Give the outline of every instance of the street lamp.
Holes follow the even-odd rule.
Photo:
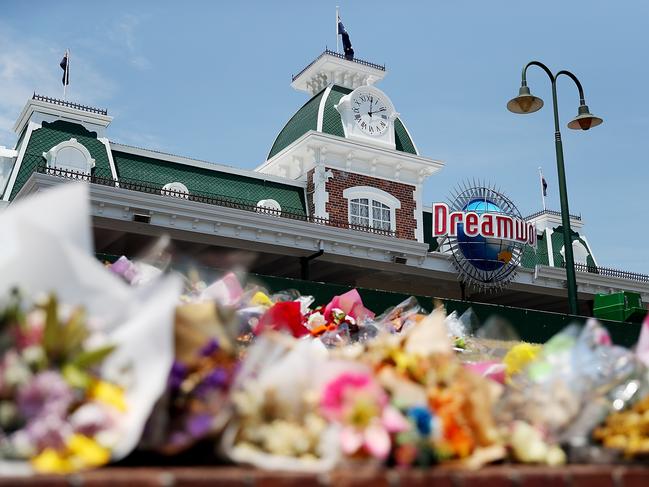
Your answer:
[[[580,103],[577,116],[567,124],[568,128],[578,130],[587,130],[601,124],[604,120],[591,114],[585,100],[582,86],[576,76],[569,71],[563,70],[554,75],[547,66],[537,61],[531,61],[523,68],[522,73],[521,87],[518,95],[507,103],[508,110],[514,113],[521,114],[533,113],[543,107],[543,100],[531,94],[526,79],[526,71],[531,66],[537,66],[543,69],[550,79],[551,83],[555,130],[555,142],[559,187],[564,244],[564,249],[568,290],[569,308],[571,314],[578,314],[577,287],[575,273],[568,201],[566,183],[563,152],[559,123],[556,88],[556,81],[560,75],[565,75],[572,79],[578,88]]]

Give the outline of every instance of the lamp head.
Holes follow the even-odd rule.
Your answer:
[[[568,123],[568,128],[578,130],[587,130],[603,123],[603,119],[595,116],[590,113],[588,106],[582,103],[578,109],[578,114],[573,120]]]
[[[529,88],[525,85],[520,87],[518,96],[510,100],[507,104],[508,110],[514,113],[521,114],[531,113],[537,111],[543,107],[543,100],[535,96],[531,95]]]

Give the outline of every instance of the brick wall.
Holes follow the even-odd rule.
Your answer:
[[[343,197],[343,191],[348,188],[359,186],[370,186],[383,190],[398,199],[401,203],[401,208],[396,210],[396,229],[397,237],[405,239],[415,240],[416,221],[414,217],[415,203],[414,196],[415,186],[343,171],[335,169],[330,169],[334,175],[326,182],[326,188],[329,195],[329,200],[326,207],[330,220],[342,223],[348,223],[348,200]]]

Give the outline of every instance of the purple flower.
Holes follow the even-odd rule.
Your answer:
[[[180,362],[174,360],[168,379],[168,387],[174,392],[178,390],[186,377],[188,372],[187,366]]]
[[[210,356],[214,353],[219,349],[219,343],[217,339],[213,338],[208,341],[208,342],[200,351],[200,355],[204,357],[206,357]]]
[[[60,374],[52,371],[46,371],[36,375],[31,381],[21,386],[18,391],[17,398],[17,404],[20,414],[28,421],[32,418],[48,415],[57,415],[61,417],[65,416],[68,410],[75,398],[74,392]]]
[[[199,438],[203,436],[209,432],[211,428],[213,419],[211,415],[207,414],[199,414],[189,418],[186,423],[186,427],[188,432],[191,436],[195,438]]]
[[[37,451],[41,451],[46,448],[61,449],[65,447],[66,439],[72,432],[71,426],[60,416],[56,414],[45,414],[31,420],[24,429],[16,432],[12,436],[12,441],[17,442],[20,436],[25,434],[28,439],[29,443],[35,447]]]
[[[195,392],[197,396],[204,398],[211,392],[218,389],[222,389],[228,386],[230,377],[227,371],[222,368],[216,368],[206,376],[196,388]]]
[[[137,271],[136,267],[129,259],[122,255],[118,260],[111,264],[110,269],[112,272],[120,276],[129,283],[132,283],[135,279],[137,275]]]

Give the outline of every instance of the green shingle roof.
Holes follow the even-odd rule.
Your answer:
[[[96,165],[93,174],[101,177],[112,178],[106,146],[97,139],[97,133],[88,131],[81,125],[59,120],[51,123],[43,122],[42,127],[33,131],[27,143],[27,148],[9,199],[13,199],[38,166],[45,163],[43,153],[60,143],[74,138],[87,149],[95,160]]]
[[[282,129],[273,144],[267,158],[270,159],[310,130],[317,130],[319,109],[321,101],[327,90],[325,89],[315,95],[309,100],[293,115]],[[333,84],[325,101],[322,117],[322,132],[341,137],[345,137],[344,131],[340,115],[334,106],[338,104],[341,98],[353,90]],[[395,122],[395,145],[397,150],[413,154],[417,154],[414,144],[401,120],[397,118]]]
[[[564,245],[563,230],[563,226],[559,226],[554,229],[551,237],[555,268],[556,267],[562,267],[565,261],[561,253],[561,251]],[[590,267],[596,267],[594,259],[592,257],[592,251],[584,239],[577,232],[571,231],[572,241],[579,241],[588,251],[587,260],[586,264]]]
[[[125,152],[113,151],[113,158],[119,178],[125,178],[143,181],[161,188],[167,183],[176,182],[183,183],[192,194],[202,194],[254,205],[262,199],[274,199],[279,203],[283,211],[306,216],[306,209],[303,188],[246,176],[200,167],[166,161],[154,158],[131,154]]]

